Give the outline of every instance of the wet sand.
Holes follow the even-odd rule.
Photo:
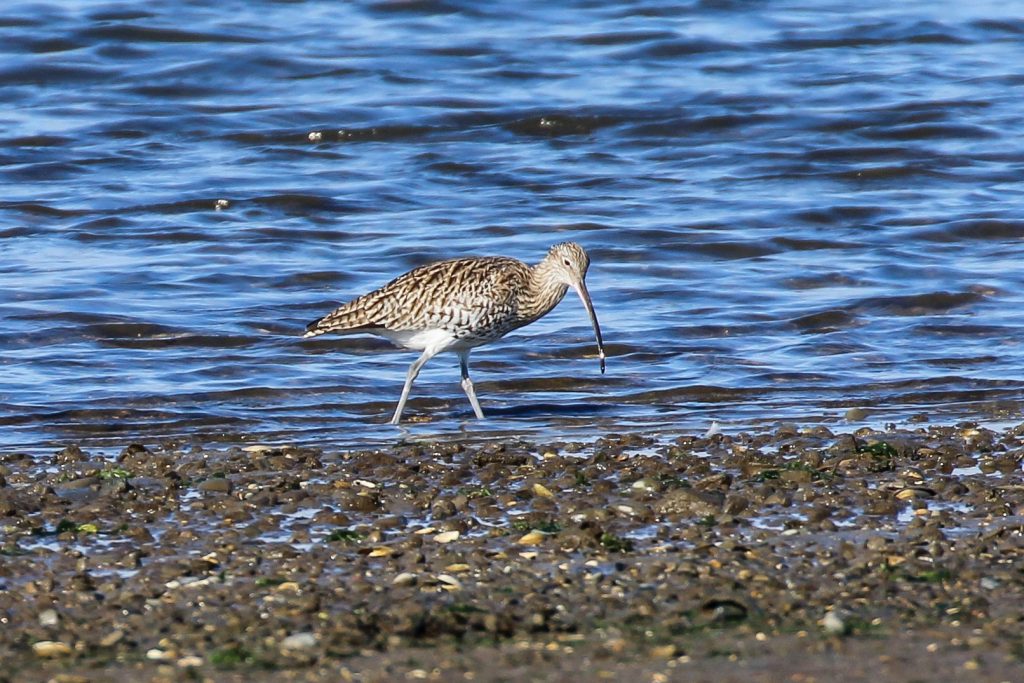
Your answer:
[[[100,457],[71,445],[47,459],[9,452],[0,457],[0,681],[135,681],[540,680],[731,681],[1024,680],[1024,492],[1022,426],[1000,432],[964,424],[836,434],[821,426],[783,425],[770,432],[683,436],[658,444],[638,434],[607,435],[591,443],[412,443],[374,451],[339,451],[300,446],[209,449],[181,443],[127,445],[118,457]]]

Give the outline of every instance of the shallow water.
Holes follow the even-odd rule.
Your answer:
[[[6,4],[0,10],[0,307],[0,447],[42,447],[71,440],[97,444],[170,437],[367,444],[409,435],[386,426],[411,356],[370,338],[298,339],[306,322],[415,265],[460,254],[503,254],[535,262],[551,243],[572,238],[587,246],[593,261],[588,281],[609,347],[608,375],[600,375],[589,328],[579,301],[567,300],[552,315],[474,354],[473,370],[488,422],[477,423],[459,389],[456,357],[435,358],[421,376],[406,414],[428,418],[411,436],[444,434],[561,436],[602,430],[706,428],[714,419],[731,428],[777,419],[840,420],[850,407],[866,407],[865,419],[900,421],[917,414],[1004,420],[1020,415],[1024,154],[1024,17],[1008,2],[869,2],[527,3],[261,1],[186,4],[158,1]]]

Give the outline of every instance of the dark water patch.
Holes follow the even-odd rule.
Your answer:
[[[741,403],[756,397],[756,393],[748,390],[717,386],[695,384],[691,386],[666,389],[635,391],[619,399],[626,403],[643,404],[649,404],[656,407],[660,406],[681,405],[692,403],[719,404],[734,404]]]
[[[53,54],[77,50],[87,44],[80,41],[63,38],[42,38],[40,39],[18,41],[18,46],[28,52],[39,54]]]
[[[76,222],[72,227],[73,230],[86,232],[93,231],[108,231],[109,233],[128,228],[135,224],[121,216],[113,216],[105,215],[97,217],[90,217],[80,222]]]
[[[722,241],[714,242],[706,241],[689,245],[688,250],[692,253],[697,253],[709,257],[733,260],[738,259],[751,259],[760,258],[780,253],[782,249],[777,246],[749,241]]]
[[[915,331],[924,334],[953,337],[972,337],[992,339],[1002,339],[1012,332],[1012,329],[1004,326],[979,324],[975,323],[925,323],[914,326]]]
[[[863,281],[846,272],[825,272],[800,276],[788,277],[783,280],[785,286],[797,290],[803,290],[830,287],[853,288],[863,285]]]
[[[919,125],[896,126],[870,130],[861,130],[860,134],[869,139],[884,140],[918,140],[932,138],[943,140],[950,139],[984,139],[998,137],[998,133],[981,126],[977,126],[954,124],[917,124]]]
[[[369,208],[356,202],[345,201],[325,195],[290,193],[249,198],[245,204],[250,204],[263,208],[288,214],[308,215],[309,211],[334,215],[357,214],[365,211]]]
[[[22,137],[8,138],[0,138],[0,146],[9,147],[62,147],[71,145],[76,141],[71,138],[60,136],[42,134]]]
[[[132,205],[110,210],[121,216],[144,214],[185,215],[190,214],[206,215],[219,220],[230,220],[231,210],[245,210],[254,207],[284,214],[308,215],[312,213],[339,215],[358,213],[363,210],[358,204],[346,202],[323,195],[299,193],[251,197],[241,200],[215,196],[162,203]],[[144,239],[159,239],[162,235],[171,241],[183,241],[195,232],[189,229],[161,227],[157,232],[140,230],[134,236]],[[280,234],[295,234],[283,229]],[[104,235],[92,235],[93,238],[102,239]]]
[[[427,50],[428,54],[444,57],[449,57],[470,58],[493,54],[493,47],[485,44],[446,46],[431,48]]]
[[[869,221],[885,214],[886,209],[880,206],[832,206],[823,208],[802,209],[789,215],[789,219],[820,225],[841,225],[851,223],[859,223]],[[851,247],[851,243],[836,243],[846,247]]]
[[[354,280],[354,276],[346,272],[335,270],[325,270],[323,271],[309,271],[291,274],[276,281],[275,286],[285,289],[314,290],[324,287],[338,288]]]
[[[676,34],[668,31],[646,30],[636,30],[632,31],[620,31],[593,33],[570,38],[571,41],[584,45],[611,46],[626,45],[656,41],[666,42],[677,38]]]
[[[949,222],[944,225],[916,232],[913,236],[917,239],[937,242],[958,243],[962,241],[996,241],[1019,240],[1024,239],[1024,220],[1012,220],[992,218],[982,218]]]
[[[146,99],[159,100],[185,100],[210,97],[218,95],[222,96],[226,93],[224,86],[207,86],[201,83],[191,83],[178,81],[165,84],[133,84],[125,87],[124,90]]]
[[[831,147],[808,150],[804,154],[809,161],[832,163],[841,162],[880,161],[906,158],[907,150],[901,147],[854,146],[856,147]]]
[[[669,60],[690,56],[732,52],[742,52],[747,49],[743,46],[736,44],[702,38],[673,38],[665,40],[652,40],[642,47],[622,51],[616,56],[621,59],[640,59]]]
[[[771,239],[771,242],[779,247],[781,252],[800,251],[835,250],[847,250],[854,247],[856,243],[813,238],[802,239],[787,237],[780,237]]]
[[[127,22],[153,18],[158,15],[135,7],[130,8],[115,5],[93,10],[87,13],[88,19],[97,22],[107,22],[118,21]]]
[[[457,113],[458,119],[464,121],[471,119],[474,111],[485,111],[494,107],[495,103],[489,100],[460,96],[444,96],[440,97],[412,98],[403,102],[403,105],[433,109],[452,110]]]
[[[58,311],[39,311],[31,310],[10,316],[20,320],[34,323],[32,327],[37,327],[42,324],[69,329],[81,330],[91,326],[118,325],[130,325],[137,322],[120,314],[94,312],[87,310],[69,310]]]
[[[871,311],[888,315],[905,316],[925,316],[945,313],[981,302],[986,298],[984,292],[974,291],[955,292],[938,291],[912,295],[873,297],[863,299],[853,305],[853,310],[863,313]]]
[[[964,357],[940,357],[924,359],[922,362],[927,366],[949,370],[954,370],[979,366],[986,366],[990,364],[995,360],[995,356],[987,355],[988,356]]]
[[[45,162],[25,165],[15,169],[9,169],[5,173],[11,181],[41,182],[67,180],[90,171],[88,165],[84,163],[52,162]]]
[[[508,377],[494,376],[486,381],[477,382],[477,388],[482,392],[497,388],[497,384],[503,385],[506,391],[526,395],[531,393],[550,392],[560,393],[567,392],[579,392],[585,390],[595,382],[600,375],[596,372],[597,365],[595,361],[594,367],[595,371],[594,377],[586,377],[580,372],[580,376],[528,377],[516,377],[514,383]],[[622,381],[619,386],[629,386],[628,381]],[[457,377],[453,374],[453,380]]]
[[[949,180],[954,177],[952,173],[932,165],[918,162],[912,162],[904,165],[867,166],[854,169],[829,172],[827,175],[836,179],[848,182],[909,180],[913,179],[922,180]]]
[[[533,70],[526,70],[503,67],[491,70],[488,75],[494,79],[507,80],[514,82],[525,81],[534,81],[545,79],[556,81],[565,79],[565,74],[554,72],[540,72]]]
[[[38,87],[42,86],[73,85],[92,83],[109,82],[116,78],[117,72],[113,70],[81,65],[76,66],[60,64],[39,64],[33,63],[20,66],[4,68],[0,67],[0,82],[9,87],[13,85]]]
[[[0,201],[0,211],[13,211],[33,216],[49,217],[56,218],[66,218],[87,215],[88,211],[78,210],[63,209],[45,204],[30,202],[6,202]]]
[[[487,167],[479,164],[475,164],[454,162],[438,162],[427,165],[426,169],[434,173],[441,175],[447,175],[463,177],[473,177],[490,171]]]
[[[300,342],[304,353],[315,354],[326,354],[341,353],[357,355],[375,354],[385,352],[397,353],[396,348],[387,341],[375,337],[361,336],[319,336],[314,338],[304,339]],[[328,312],[345,301],[341,299],[330,299],[310,306],[310,310]],[[416,358],[411,354],[406,352],[397,356],[395,362],[406,366]],[[306,322],[311,322],[317,314],[313,314]]]
[[[381,125],[364,128],[346,128],[317,130],[308,133],[306,137],[308,141],[316,143],[325,142],[385,142],[413,138],[425,138],[436,132],[437,128],[425,126],[405,125]]]
[[[489,412],[496,417],[527,419],[545,416],[580,418],[592,416],[606,415],[613,411],[614,407],[583,401],[574,401],[570,403],[531,402],[510,406],[499,406],[489,408]]]
[[[788,51],[821,50],[873,47],[882,47],[899,44],[929,45],[954,45],[969,44],[969,40],[959,35],[956,29],[937,22],[926,21],[909,23],[879,22],[832,29],[819,30],[813,29],[796,32],[784,31],[781,39],[770,41],[771,48]]]
[[[997,33],[1006,34],[1013,37],[1024,35],[1024,21],[1019,20],[1013,21],[984,19],[971,22],[971,25],[979,30]]]
[[[589,116],[578,116],[562,114],[549,114],[518,119],[504,124],[505,129],[522,136],[535,137],[550,137],[588,135],[599,129],[618,122],[607,117],[597,115]]]
[[[805,315],[793,318],[789,322],[804,333],[815,333],[813,334],[832,332],[852,327],[858,324],[857,317],[848,311],[839,309],[834,309]]]
[[[46,19],[42,17],[36,17],[32,18],[23,16],[0,16],[0,27],[14,28],[33,27],[46,23]]]
[[[141,231],[137,234],[132,235],[132,240],[141,243],[149,242],[155,244],[181,244],[205,242],[208,238],[208,233],[194,229],[178,229],[162,227],[156,230],[145,233]],[[124,242],[124,236],[110,231],[96,232],[84,230],[80,230],[69,236],[72,240],[86,244],[93,243],[106,243],[115,244]]]
[[[473,15],[477,14],[472,5],[466,3],[441,0],[410,0],[402,3],[388,2],[371,2],[367,4],[367,10],[385,15],[402,14],[412,14],[429,16],[436,15],[469,14]]]
[[[904,403],[920,406],[942,406],[952,404],[966,404],[1007,400],[1019,401],[1020,390],[1024,384],[1018,379],[1005,379],[997,380],[944,375],[939,377],[895,383],[884,388],[886,393],[892,392]],[[872,387],[877,390],[882,387]]]
[[[91,433],[98,432],[106,432],[126,428],[125,420],[134,420],[137,427],[151,421],[155,426],[162,422],[176,417],[173,412],[138,409],[106,409],[102,408],[55,410],[48,410],[22,406],[0,413],[0,424],[8,426],[26,425],[39,420],[61,425],[65,429],[80,424]]]
[[[992,101],[987,98],[969,98],[965,99],[945,99],[939,100],[931,99],[902,101],[894,105],[868,109],[866,113],[877,121],[881,119],[888,120],[903,124],[909,124],[940,121],[947,120],[955,116],[963,116],[973,111],[984,110],[992,107]]]
[[[81,328],[85,335],[97,339],[111,340],[120,339],[153,339],[157,338],[179,336],[188,333],[181,330],[165,326],[148,323],[129,321],[107,321],[96,323],[86,324]]]
[[[3,229],[0,229],[0,239],[28,237],[34,236],[39,234],[41,230],[21,226]]]
[[[153,335],[133,337],[106,335],[98,338],[100,346],[112,348],[149,350],[154,349],[172,349],[176,348],[218,350],[248,348],[262,340],[258,337],[241,335],[208,335],[184,332],[164,335]]]
[[[80,31],[78,35],[85,41],[118,41],[144,43],[224,43],[255,44],[263,42],[262,38],[225,32],[215,33],[183,30],[126,23],[107,25],[94,25]]]
[[[301,144],[308,145],[310,141],[310,131],[298,132],[292,128],[287,130],[251,130],[231,131],[224,134],[221,139],[235,142],[245,146],[293,146]]]

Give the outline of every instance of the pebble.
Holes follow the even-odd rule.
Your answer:
[[[448,589],[457,590],[462,588],[462,583],[456,578],[448,574],[439,574],[437,577],[438,582],[442,583]]]
[[[286,650],[296,650],[311,649],[317,645],[317,639],[314,633],[308,632],[300,632],[288,636],[281,641],[280,648]]]
[[[414,585],[418,579],[418,575],[411,572],[402,572],[395,576],[391,583],[394,585],[401,586]]]
[[[66,673],[60,673],[48,679],[47,683],[91,683],[91,679],[82,675]]]
[[[532,491],[536,496],[550,499],[554,499],[554,494],[548,488],[543,485],[539,483],[535,483],[532,487]]]
[[[433,538],[434,541],[438,543],[444,544],[452,542],[456,540],[460,537],[460,533],[457,529],[436,534]]]
[[[35,642],[32,646],[33,651],[38,657],[47,658],[54,658],[68,656],[73,653],[73,649],[68,644],[58,641],[44,641]]]
[[[125,635],[121,629],[115,629],[102,638],[99,642],[100,647],[111,647],[118,643]]]
[[[678,647],[674,644],[668,644],[666,645],[658,646],[651,648],[650,653],[652,658],[667,659],[675,657],[678,653]]]
[[[200,656],[191,655],[177,659],[176,666],[180,668],[196,668],[200,667],[204,664],[204,660]]]
[[[230,493],[232,489],[231,481],[225,478],[213,478],[200,482],[197,487],[199,490],[206,493]]]
[[[539,531],[534,530],[522,536],[517,540],[517,544],[522,545],[537,545],[543,542],[545,538],[545,534]]]
[[[843,619],[834,611],[829,611],[824,616],[821,623],[824,631],[830,635],[844,635],[847,631],[847,625]]]
[[[855,422],[863,420],[867,417],[868,411],[862,408],[855,407],[847,410],[845,414],[845,419],[850,422]]]

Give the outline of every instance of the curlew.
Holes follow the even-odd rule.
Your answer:
[[[424,364],[440,352],[454,351],[460,359],[462,386],[477,418],[484,419],[469,373],[469,356],[472,349],[499,339],[511,331],[534,322],[552,310],[562,299],[570,286],[578,294],[589,316],[596,337],[601,373],[605,372],[605,355],[600,327],[585,283],[585,278],[590,262],[584,249],[576,243],[566,242],[552,246],[543,260],[532,267],[516,259],[501,257],[469,257],[442,261],[415,268],[378,289],[358,297],[308,325],[305,338],[332,332],[343,334],[372,334],[386,338],[398,347],[422,352],[410,366],[391,424],[398,424],[413,384]]]

